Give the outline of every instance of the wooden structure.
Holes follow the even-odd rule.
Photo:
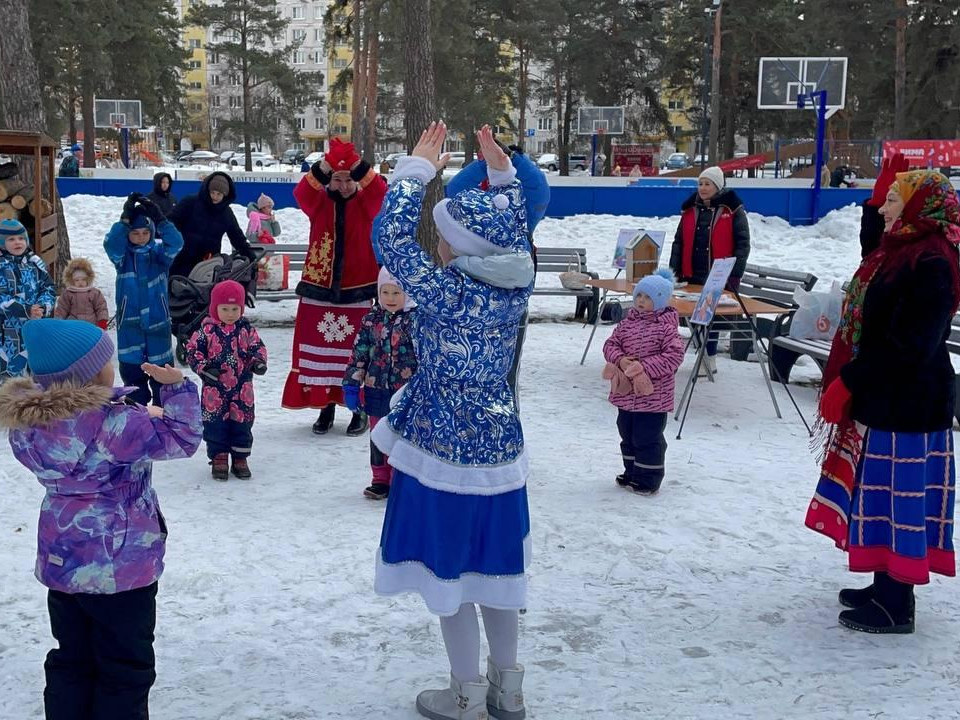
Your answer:
[[[626,254],[625,269],[627,281],[635,283],[644,277],[653,273],[657,268],[659,260],[660,249],[657,243],[647,234],[643,233],[634,238],[625,248]]]
[[[0,155],[8,155],[15,159],[22,158],[22,163],[33,163],[35,192],[29,202],[29,207],[22,208],[30,217],[24,218],[34,252],[41,257],[48,266],[52,277],[59,278],[57,233],[58,223],[58,214],[49,212],[44,217],[44,209],[56,208],[56,175],[55,160],[59,147],[59,143],[42,133],[2,130],[0,134]],[[46,188],[42,188],[44,164],[46,165],[48,184]],[[45,207],[45,198],[49,205]]]

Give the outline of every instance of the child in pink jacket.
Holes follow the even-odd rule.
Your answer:
[[[616,328],[603,347],[604,358],[608,361],[603,376],[611,380],[610,402],[619,409],[617,424],[621,439],[624,473],[616,478],[618,485],[644,495],[652,495],[658,492],[664,476],[664,464],[667,445],[664,435],[668,413],[674,409],[675,377],[684,355],[684,346],[678,331],[679,315],[669,304],[674,286],[673,274],[668,270],[660,270],[638,281],[633,293],[634,306]]]

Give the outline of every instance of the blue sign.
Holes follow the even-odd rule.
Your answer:
[[[529,127],[526,131],[526,135],[527,137],[531,137],[535,136],[535,129]]]

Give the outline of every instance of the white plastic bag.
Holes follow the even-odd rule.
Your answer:
[[[843,298],[843,293],[840,283],[834,282],[829,292],[809,292],[798,287],[794,294],[794,300],[799,306],[790,323],[789,336],[796,339],[832,340],[840,321]]]

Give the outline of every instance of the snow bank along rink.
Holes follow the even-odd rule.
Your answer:
[[[922,609],[916,635],[888,637],[849,632],[838,627],[836,590],[865,580],[847,573],[844,555],[802,525],[818,474],[806,433],[780,389],[784,420],[777,421],[757,365],[720,358],[717,384],[699,383],[682,440],[674,440],[677,423],[668,423],[667,477],[660,495],[647,499],[618,490],[613,478],[621,469],[614,408],[607,403],[600,347],[613,328],[602,325],[584,367],[578,364],[588,331],[572,321],[573,299],[534,297],[520,381],[523,421],[533,467],[529,487],[534,550],[528,610],[521,618],[520,660],[528,668],[524,688],[532,720],[643,718],[957,718],[955,680],[960,673],[957,586],[939,577],[917,592]],[[417,597],[378,598],[372,592],[373,564],[384,506],[360,496],[369,479],[368,439],[344,437],[348,413],[341,412],[334,432],[319,438],[309,431],[315,413],[279,410],[279,397],[289,366],[295,303],[265,304],[253,311],[270,352],[270,371],[259,380],[251,482],[213,483],[202,449],[192,460],[156,464],[153,478],[170,528],[166,571],[160,583],[157,633],[158,681],[152,693],[152,718],[169,720],[418,718],[413,703],[417,691],[445,682],[448,667],[437,623]],[[42,718],[43,657],[51,645],[43,588],[32,578],[40,487],[5,449],[0,457],[0,719]],[[753,262],[817,273],[822,283],[850,277],[859,260],[859,210],[850,207],[807,229],[752,215]],[[675,231],[677,220],[584,216],[541,222],[535,241],[543,246],[587,246],[591,268],[608,277],[617,228],[634,226]],[[65,203],[74,254],[93,259],[100,286],[112,300],[114,274],[101,249],[103,235],[120,213],[122,198],[69,197]],[[308,220],[297,210],[279,211],[285,242],[306,241]],[[806,383],[790,386],[808,420],[815,413],[816,387]],[[820,378],[809,363],[796,371],[797,380]],[[682,388],[693,362],[688,355],[677,381]]]

